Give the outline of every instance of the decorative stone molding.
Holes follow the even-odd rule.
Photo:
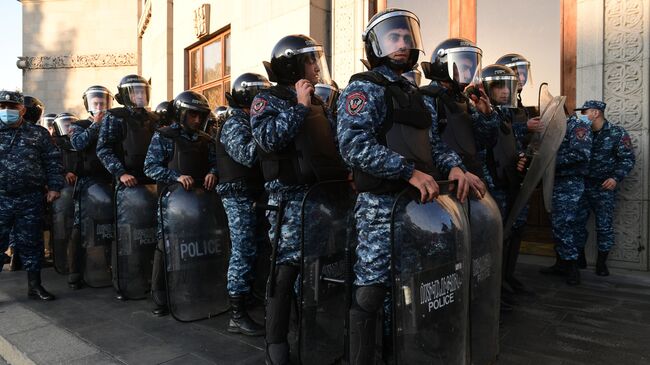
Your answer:
[[[625,178],[618,188],[618,200],[617,204],[626,204],[627,201],[647,199],[646,185],[643,171],[646,164],[645,157],[647,150],[646,146],[648,142],[648,136],[644,132],[638,131],[628,131],[634,148],[636,162],[632,171]]]
[[[203,4],[194,10],[193,15],[194,27],[194,31],[196,38],[200,38],[208,34],[209,32],[210,8],[210,4],[205,3],[207,4]]]
[[[146,30],[150,21],[152,14],[152,0],[146,0],[144,6],[141,16],[138,22],[138,37],[142,37]]]
[[[644,232],[645,226],[638,223],[642,218],[648,218],[644,211],[644,204],[640,201],[630,201],[625,204],[620,204],[616,207],[614,222],[615,240],[615,244],[610,254],[611,259],[627,262],[638,263],[642,263],[645,259],[646,252],[644,252],[647,247],[643,247],[640,252],[640,245],[644,242],[643,238],[648,232]]]
[[[134,53],[124,53],[122,54],[103,54],[81,55],[44,56],[24,57],[19,58],[25,61],[26,65],[25,69],[49,69],[72,68],[110,67],[135,66],[138,64]]]

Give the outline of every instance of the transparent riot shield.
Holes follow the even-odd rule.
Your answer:
[[[157,240],[156,234],[157,224],[156,212],[157,208],[157,190],[155,185],[139,185],[129,188],[119,183],[115,189],[115,230],[113,252],[113,282],[116,289],[127,299],[145,299],[151,287],[151,282],[154,252]]]
[[[503,251],[502,220],[498,206],[488,192],[482,199],[470,199],[469,208],[469,214],[471,237],[471,259],[470,318],[471,358],[472,364],[490,364],[495,363],[499,352],[499,325],[501,282],[501,267]]]
[[[349,266],[346,253],[350,233],[355,229],[352,220],[355,195],[348,181],[331,181],[315,184],[307,193],[302,203],[302,259],[300,287],[301,299],[300,304],[299,355],[301,364],[332,364],[343,359],[345,348],[345,325],[349,307],[346,302],[347,279]]]
[[[415,196],[410,188],[399,194],[392,211],[391,237],[392,241],[392,321],[393,351],[396,364],[466,364],[468,360],[468,317],[470,268],[469,225],[463,207],[450,195],[441,195],[433,202],[422,204],[418,202],[419,193]],[[440,183],[440,193],[448,192],[448,185]]]
[[[50,240],[55,271],[60,274],[68,274],[69,270],[68,253],[70,237],[74,221],[74,200],[73,202],[74,189],[72,186],[66,185],[61,191],[60,197],[52,203],[52,209],[51,240]]]
[[[184,322],[204,319],[227,311],[229,307],[227,284],[227,274],[230,252],[230,240],[226,215],[219,196],[214,192],[208,192],[199,186],[187,191],[179,184],[173,184],[164,189],[160,196],[160,210],[164,247],[165,274],[169,309],[174,318]]]
[[[85,260],[83,276],[85,283],[91,287],[106,287],[111,285],[111,248],[114,234],[113,197],[112,187],[110,183],[92,182],[79,192],[80,220],[81,238],[85,253]]]

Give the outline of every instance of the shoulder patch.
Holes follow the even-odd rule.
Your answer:
[[[579,127],[575,129],[575,133],[576,137],[580,140],[584,140],[586,137],[588,132],[587,128],[581,127]]]
[[[269,102],[265,99],[261,98],[257,98],[252,106],[251,111],[251,115],[257,115],[261,113],[265,108],[268,103]]]
[[[367,98],[364,92],[352,92],[347,96],[346,101],[346,112],[350,115],[356,115],[362,111],[367,101]]]
[[[632,149],[632,144],[630,136],[626,134],[626,136],[625,134],[621,140],[621,141],[626,148],[628,149]]]

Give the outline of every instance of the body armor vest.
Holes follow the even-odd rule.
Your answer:
[[[512,115],[509,109],[503,112],[499,112],[502,118],[499,127],[496,145],[491,149],[487,149],[486,160],[486,165],[493,179],[495,187],[505,189],[514,189],[518,188],[521,178],[516,169],[517,160],[518,160],[516,140],[512,126]]]
[[[260,167],[258,162],[255,162],[253,166],[250,168],[235,161],[226,151],[225,147],[220,140],[223,126],[220,127],[216,135],[216,149],[217,165],[219,169],[219,183],[227,183],[243,181],[247,186],[254,187],[262,186],[262,176]]]
[[[405,81],[391,82],[379,73],[369,71],[353,75],[349,82],[360,80],[372,82],[385,88],[385,97],[387,108],[387,114],[377,137],[379,143],[401,155],[408,161],[414,164],[416,169],[432,176],[436,179],[440,179],[440,174],[433,162],[432,151],[429,135],[432,123],[431,114],[425,105],[421,93]],[[364,172],[359,169],[354,169],[354,178],[357,191],[379,194],[397,192],[408,186],[407,181],[380,178]]]
[[[117,108],[109,111],[122,119],[122,131],[123,139],[118,149],[119,153],[118,155],[122,162],[126,171],[138,179],[140,184],[151,184],[152,180],[147,177],[143,171],[145,158],[158,118],[155,114],[144,110],[134,113],[125,108]]]
[[[159,134],[174,141],[174,153],[172,158],[166,166],[170,169],[178,172],[182,175],[190,175],[197,183],[202,182],[209,170],[208,156],[210,139],[209,135],[202,132],[196,132],[198,135],[198,139],[193,141],[181,136],[181,130],[168,127],[164,127],[159,130]]]
[[[54,139],[55,143],[61,152],[64,173],[72,172],[73,173],[78,174],[79,164],[79,153],[73,149],[68,136],[55,136]]]
[[[313,184],[320,181],[335,180],[344,180],[347,175],[347,171],[337,150],[334,137],[322,103],[318,98],[312,96],[312,104],[311,109],[298,133],[292,142],[280,151],[268,153],[258,147],[258,152],[262,165],[263,176],[265,181],[271,181],[277,179],[286,184],[293,185]],[[288,101],[293,105],[297,104],[296,98],[290,90],[283,86],[275,86],[270,89],[271,94],[281,99]]]
[[[94,138],[84,150],[78,151],[79,157],[78,172],[79,176],[96,178],[96,180],[103,181],[111,181],[111,174],[106,170],[96,154],[97,138]],[[89,128],[92,124],[92,121],[86,119],[84,120],[80,120],[74,123],[85,129]]]

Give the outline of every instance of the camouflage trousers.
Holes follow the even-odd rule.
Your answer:
[[[257,252],[257,240],[255,236],[257,231],[257,217],[254,206],[255,200],[252,196],[243,194],[237,196],[221,197],[222,201],[227,217],[231,243],[231,252],[227,276],[227,288],[230,295],[240,295],[249,293],[253,274],[253,269]]]
[[[584,190],[584,178],[581,176],[560,177],[556,176],[552,200],[552,210],[551,219],[552,231],[556,245],[555,249],[560,258],[564,260],[577,260],[579,248],[581,248],[586,239],[587,233],[584,223],[586,221],[585,216],[589,213],[583,208]]]
[[[5,252],[10,245],[14,247],[15,253],[19,255],[25,271],[41,271],[41,262],[44,254],[43,229],[43,213],[45,209],[43,195],[41,191],[13,196],[0,194],[0,259],[3,263],[5,259]]]
[[[276,265],[300,265],[301,257],[301,205],[307,191],[294,191],[282,193],[269,192],[268,205],[279,206],[281,199],[285,204],[283,218],[281,222],[280,234],[276,259]],[[273,244],[275,241],[275,231],[277,223],[277,211],[267,211],[267,218],[270,224],[269,239]]]
[[[515,197],[509,197],[508,192],[504,189],[494,188],[489,191],[492,196],[497,204],[499,208],[504,226],[507,221],[511,206],[508,205],[514,203]],[[529,204],[526,204],[517,217],[512,227],[512,230],[516,230],[520,229],[524,227],[527,221],[528,216]]]
[[[595,215],[595,228],[598,250],[602,252],[609,252],[614,244],[615,240],[615,236],[613,226],[613,219],[615,207],[616,195],[616,190],[606,190],[601,188],[602,181],[587,179],[585,182],[585,191],[581,209],[587,213],[584,216],[584,221],[579,224],[582,226],[586,225],[590,213],[593,212]],[[586,242],[586,236],[582,243],[584,245]]]

